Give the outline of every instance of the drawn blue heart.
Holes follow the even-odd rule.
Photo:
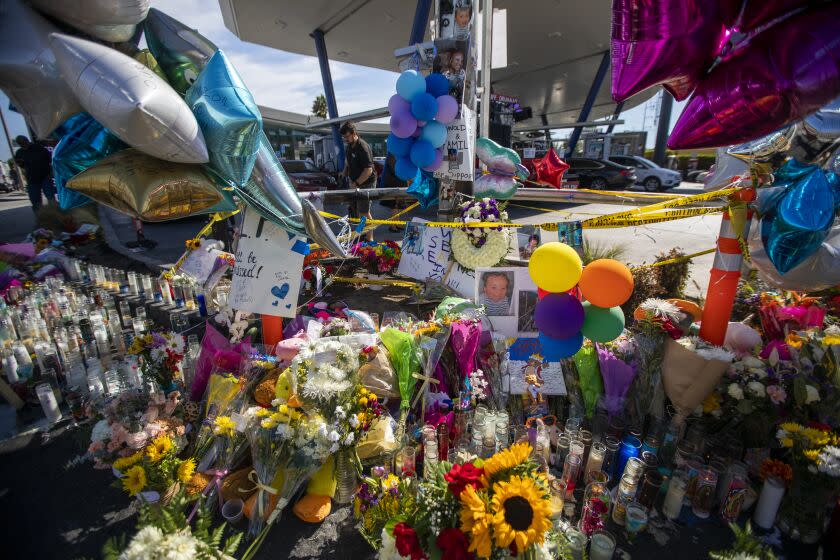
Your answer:
[[[285,298],[288,294],[290,288],[288,283],[284,283],[281,287],[275,286],[271,287],[271,293],[276,297],[281,300]]]
[[[274,306],[278,306],[279,301],[276,300],[272,302],[273,307]]]
[[[286,309],[290,309],[292,305],[291,303],[287,304],[286,305]]]

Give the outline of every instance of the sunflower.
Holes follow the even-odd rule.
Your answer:
[[[497,546],[503,548],[515,543],[517,552],[523,552],[533,545],[542,543],[546,532],[551,526],[549,501],[542,490],[533,479],[513,476],[506,482],[496,482],[493,487],[492,508],[494,512],[492,520],[494,539]]]
[[[523,463],[530,457],[532,449],[528,443],[517,443],[487,459],[483,464],[484,472],[481,481],[483,487],[489,487],[491,478],[497,473],[511,469]]]
[[[194,459],[190,458],[181,462],[177,469],[177,479],[181,482],[185,484],[189,483],[194,473],[196,468],[196,464]]]
[[[797,423],[791,422],[786,422],[781,424],[780,424],[779,428],[789,433],[796,433],[803,430],[803,426]]]
[[[142,466],[137,465],[130,468],[122,479],[122,485],[124,490],[128,492],[130,496],[134,496],[145,488],[147,482],[146,473]]]
[[[469,552],[475,552],[478,557],[489,558],[491,554],[491,545],[490,524],[492,520],[492,515],[488,510],[485,502],[473,487],[468,485],[461,493],[459,498],[462,506],[460,512],[461,530],[470,536]]]
[[[173,443],[171,439],[168,435],[163,435],[156,438],[147,446],[145,451],[147,456],[152,463],[156,463],[163,459],[173,448]]]
[[[143,453],[139,451],[129,456],[122,457],[114,461],[112,465],[113,468],[121,472],[139,462],[142,458]]]

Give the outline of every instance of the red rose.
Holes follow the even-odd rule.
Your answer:
[[[415,530],[403,522],[396,524],[393,531],[396,543],[397,550],[401,556],[409,557],[413,560],[424,560],[427,558],[421,547]]]
[[[475,557],[468,550],[468,541],[463,532],[456,528],[447,528],[442,531],[436,540],[436,545],[442,552],[442,560],[468,560]]]
[[[450,471],[443,476],[448,483],[449,491],[458,499],[462,491],[468,486],[476,488],[480,486],[480,479],[484,473],[483,468],[477,468],[471,463],[462,464],[454,464]]]

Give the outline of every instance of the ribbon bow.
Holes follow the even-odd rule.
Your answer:
[[[207,486],[202,493],[204,497],[208,496],[214,486],[217,490],[217,494],[220,510],[223,505],[222,491],[221,481],[229,474],[229,470],[218,470],[214,469],[205,472],[213,476],[213,480]],[[189,516],[187,518],[188,524],[193,519],[200,505],[200,501],[197,501]]]
[[[239,488],[240,491],[248,493],[258,490],[274,495],[278,494],[278,490],[269,485],[264,484],[259,481],[255,470],[251,470],[248,475],[247,479],[255,485],[251,489]],[[264,517],[264,508],[263,501],[257,498],[258,512],[260,517]],[[268,520],[269,525],[276,516],[277,507],[275,508]],[[278,502],[277,506],[280,506],[280,501],[288,501],[281,498]],[[283,507],[286,506],[284,502]]]

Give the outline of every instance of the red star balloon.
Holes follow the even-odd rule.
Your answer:
[[[534,165],[538,182],[550,184],[556,188],[560,188],[563,174],[568,170],[570,166],[562,160],[552,146],[543,158],[534,161]]]

